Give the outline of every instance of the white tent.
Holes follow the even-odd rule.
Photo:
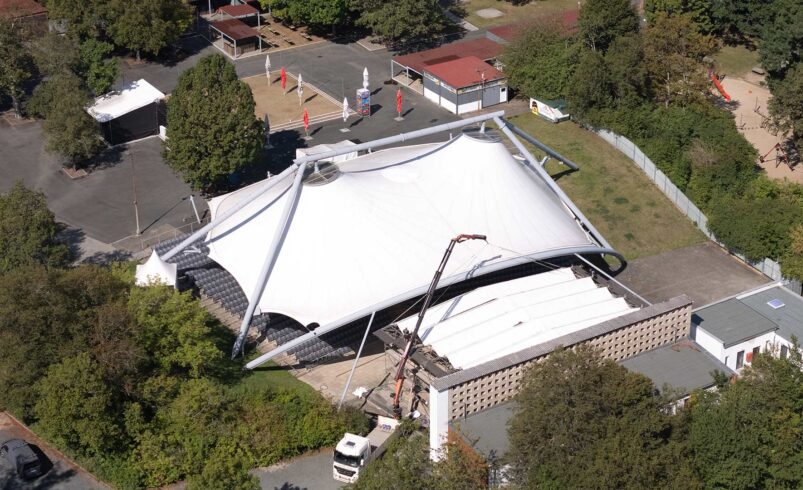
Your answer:
[[[464,369],[567,335],[637,310],[621,298],[614,297],[607,288],[597,286],[591,278],[577,278],[570,269],[564,268],[480,288],[433,307],[427,311],[419,333],[419,338],[439,355],[447,358],[455,368]],[[417,320],[416,314],[401,321],[397,324],[403,331],[412,332]]]
[[[317,323],[323,325],[341,324],[424,292],[449,240],[459,233],[487,234],[488,242],[472,241],[457,246],[442,279],[442,285],[526,262],[532,257],[542,258],[599,249],[547,183],[513,158],[502,142],[462,135],[445,143],[401,147],[376,152],[337,164],[341,173],[324,185],[303,184],[296,205],[291,207],[290,222],[277,259],[258,304],[259,311],[282,313],[306,325]],[[213,219],[278,179],[283,180],[208,232],[209,256],[234,276],[249,299],[257,284],[265,254],[276,235],[294,177],[293,173],[271,179],[211,200],[210,207]]]
[[[152,284],[162,284],[176,286],[177,270],[177,265],[173,263],[168,263],[161,259],[155,249],[145,263],[136,266],[136,284],[140,286],[146,286]]]
[[[104,123],[110,121],[160,100],[164,99],[165,95],[144,79],[141,79],[130,83],[118,91],[114,91],[96,99],[93,105],[87,108],[87,112],[99,122]]]

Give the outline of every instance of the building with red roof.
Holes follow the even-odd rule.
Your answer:
[[[392,58],[393,79],[405,86],[422,94],[428,99],[455,114],[463,114],[508,101],[506,76],[494,66],[497,57],[502,53],[504,46],[487,38],[480,38],[471,40],[457,42],[420,52]]]

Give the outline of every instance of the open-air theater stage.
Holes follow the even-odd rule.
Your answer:
[[[251,369],[273,358],[287,363],[313,364],[354,353],[370,321],[371,332],[416,313],[449,240],[461,233],[487,235],[487,241],[468,241],[457,246],[439,283],[435,302],[441,302],[476,288],[577,264],[585,258],[603,267],[602,255],[612,256],[625,263],[545,171],[542,165],[518,139],[517,134],[569,166],[574,164],[509,124],[502,111],[300,158],[280,174],[210,201],[211,222],[193,235],[161,244],[136,274],[139,285],[158,280],[184,288],[197,288],[203,296],[213,299],[242,322],[233,355],[241,354],[246,336],[257,342],[262,355],[246,365]],[[446,142],[390,147],[418,137],[442,132]],[[503,143],[500,131],[517,147],[521,157],[514,158]],[[338,154],[360,152],[357,158],[330,163]],[[491,119],[501,129],[485,130],[484,123]],[[454,137],[446,138],[446,132],[462,129]]]

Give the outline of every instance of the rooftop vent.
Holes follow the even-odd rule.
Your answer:
[[[350,447],[354,447],[356,446],[355,442],[351,441],[348,441],[346,444],[346,446]]]
[[[767,304],[774,309],[778,309],[785,306],[785,302],[784,304],[780,299],[773,299],[769,301],[768,300]]]

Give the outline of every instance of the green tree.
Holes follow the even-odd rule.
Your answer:
[[[770,128],[778,134],[790,133],[794,144],[799,149],[803,149],[803,64],[797,64],[785,74],[784,79],[771,81],[772,96],[769,101],[768,106],[770,117]]]
[[[798,0],[776,0],[769,9],[772,13],[772,18],[767,20],[762,27],[761,35],[762,39],[759,45],[759,50],[762,66],[776,76],[783,73],[800,61],[803,48],[803,4]]]
[[[61,23],[66,29],[67,34],[79,41],[88,38],[98,38],[102,33],[102,28],[106,23],[109,16],[109,0],[46,0],[46,5],[50,19]]]
[[[22,266],[36,264],[59,267],[67,264],[71,258],[69,248],[57,238],[59,228],[54,215],[48,208],[44,194],[29,189],[17,182],[8,193],[0,196],[0,274]]]
[[[96,95],[103,95],[112,87],[119,74],[118,60],[115,56],[110,56],[113,51],[113,45],[92,39],[89,39],[80,44],[78,73],[82,76],[88,88]]]
[[[225,439],[218,442],[208,459],[200,475],[192,476],[188,479],[187,490],[256,490],[260,489],[259,480],[248,472],[249,468],[248,459],[244,450],[234,441]]]
[[[34,60],[39,72],[47,77],[52,77],[70,72],[77,73],[80,62],[80,55],[78,43],[73,38],[61,35],[55,32],[49,32],[39,38],[36,42],[31,44],[31,50]]]
[[[572,116],[582,120],[594,119],[592,114],[595,110],[608,108],[614,104],[612,78],[604,57],[599,51],[584,50],[578,60],[578,64],[572,76],[568,81],[567,98]]]
[[[43,130],[47,138],[45,149],[62,157],[64,165],[74,167],[79,163],[98,154],[104,146],[97,122],[87,113],[85,108],[89,102],[89,96],[81,86],[80,81],[76,81],[75,76],[70,74],[63,74],[47,82],[47,90],[51,96],[44,96],[50,103],[49,107],[45,106],[45,120],[43,124]]]
[[[35,407],[35,412],[38,419],[38,427],[48,436],[60,444],[87,454],[99,453],[107,449],[113,448],[119,443],[121,431],[115,419],[115,403],[112,391],[104,382],[97,366],[86,352],[51,366],[47,371],[47,375],[35,385],[39,398]]]
[[[181,0],[116,0],[110,4],[111,20],[107,28],[109,35],[118,46],[134,51],[139,61],[142,51],[156,56],[163,48],[171,44],[185,31],[192,21],[191,13],[186,4]]]
[[[164,155],[169,165],[182,174],[195,190],[221,183],[226,176],[256,160],[262,148],[263,136],[262,123],[254,116],[255,103],[249,87],[238,79],[233,65],[229,63],[220,55],[211,55],[200,60],[197,65],[181,74],[177,86],[168,102],[167,119],[167,138]]]
[[[741,42],[747,41],[760,36],[765,26],[770,23],[774,14],[773,6],[778,0],[713,0],[711,4],[712,20],[717,33]]]
[[[361,13],[357,23],[370,29],[374,35],[378,37],[384,42],[394,46],[402,46],[412,43],[424,44],[433,41],[444,34],[449,24],[440,7],[437,0],[398,0],[391,2],[381,0],[357,0],[357,9]]]
[[[4,92],[11,98],[14,110],[17,116],[21,116],[21,102],[24,95],[24,84],[33,77],[35,68],[33,60],[21,38],[22,34],[20,29],[15,27],[11,22],[0,18],[0,92]]]
[[[797,344],[791,351],[790,359],[781,359],[766,355],[758,355],[735,383],[723,386],[719,392],[704,393],[692,404],[690,438],[694,464],[707,488],[800,488],[803,483],[803,419],[801,411],[803,404],[803,374]]]
[[[645,63],[654,87],[654,94],[658,102],[668,107],[671,103],[686,105],[702,101],[708,92],[709,83],[702,61],[703,57],[712,53],[715,48],[714,40],[709,36],[700,34],[688,14],[669,16],[663,13],[659,13],[652,24],[644,30],[644,45]]]
[[[509,424],[511,476],[513,483],[523,488],[547,487],[552,488],[669,488],[681,484],[675,479],[681,475],[685,478],[681,485],[693,485],[672,439],[672,423],[664,408],[667,400],[657,395],[651,381],[640,374],[631,373],[611,360],[604,360],[589,346],[581,346],[575,349],[555,351],[544,361],[533,366],[527,374],[517,398],[514,415]]]
[[[613,86],[613,96],[618,106],[626,108],[636,107],[651,99],[648,74],[645,65],[643,44],[641,35],[620,36],[613,41],[605,55],[605,62],[610,75],[610,79]]]
[[[348,0],[260,0],[262,7],[267,9],[270,5],[273,16],[282,19],[286,19],[296,25],[306,25],[318,31],[328,29],[334,34],[338,27],[349,24],[352,2]]]
[[[638,32],[638,18],[629,0],[587,0],[581,7],[578,21],[580,30],[580,36],[585,44],[591,49],[605,52],[613,41],[618,37]]]
[[[506,47],[503,57],[506,73],[511,84],[526,96],[553,100],[565,97],[567,84],[571,77],[578,50],[571,41],[564,38],[557,25],[546,23],[531,26]]]
[[[795,205],[791,202],[777,197],[767,197],[757,198],[749,196],[723,198],[714,205],[709,216],[709,228],[718,239],[730,247],[742,253],[750,260],[760,260],[766,257],[776,260],[790,247],[790,231],[793,226],[803,222],[803,206]]]
[[[653,21],[656,15],[660,12],[670,15],[689,14],[693,21],[703,33],[714,33],[718,28],[712,16],[715,2],[708,0],[648,0],[645,5],[645,9],[648,21]]]
[[[781,263],[782,271],[785,276],[795,278],[799,280],[803,280],[803,224],[796,224],[790,230],[790,244],[781,257]]]
[[[170,287],[165,286],[133,287],[129,297],[129,309],[137,326],[136,330],[137,342],[144,350],[150,354],[155,372],[166,375],[180,375],[194,378],[213,373],[221,363],[222,353],[211,338],[212,318],[188,292],[181,293]]]

